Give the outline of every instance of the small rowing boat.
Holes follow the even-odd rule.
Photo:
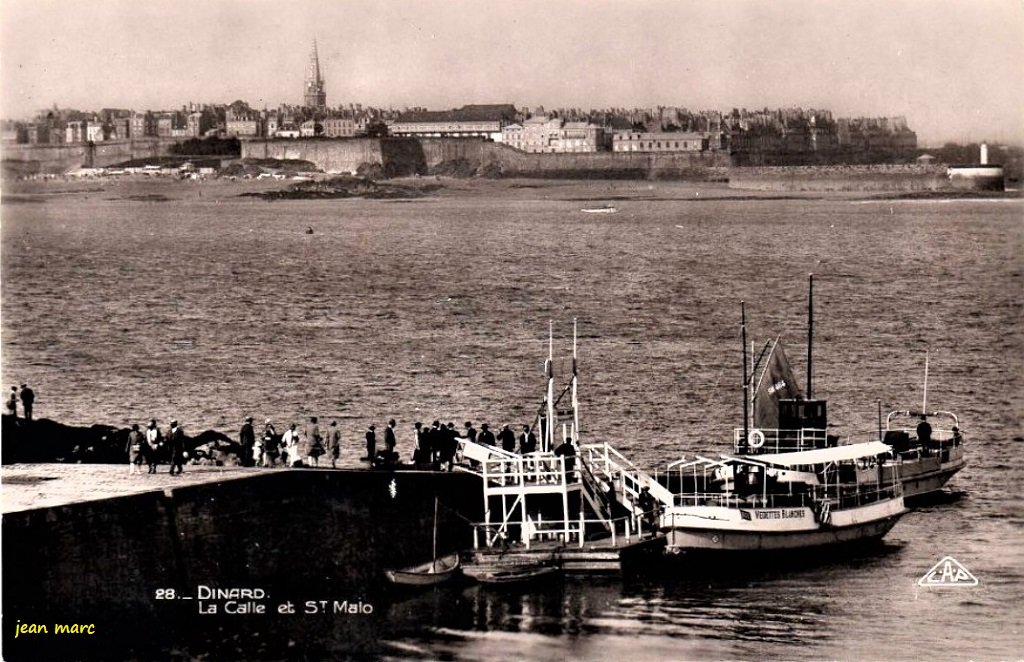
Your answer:
[[[528,566],[505,569],[496,568],[465,573],[481,584],[499,586],[521,585],[556,576],[560,572],[557,567],[549,566]]]
[[[438,499],[435,498],[434,510],[432,560],[403,569],[394,569],[386,570],[385,574],[390,583],[400,586],[430,586],[443,583],[451,579],[459,571],[460,563],[458,553],[454,553],[438,558],[437,553],[438,511]]]
[[[386,570],[385,573],[389,581],[393,584],[403,586],[427,586],[436,585],[448,581],[456,574],[460,566],[458,554],[452,554],[401,570]]]
[[[605,214],[616,213],[618,210],[615,206],[604,205],[599,207],[594,207],[582,208],[580,211],[584,213],[603,213]]]

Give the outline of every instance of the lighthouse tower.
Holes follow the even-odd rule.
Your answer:
[[[325,84],[321,73],[316,40],[314,39],[310,56],[309,66],[305,82],[304,93],[304,105],[315,112],[322,113],[326,111],[326,99]]]

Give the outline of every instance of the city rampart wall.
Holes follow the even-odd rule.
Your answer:
[[[140,139],[57,145],[33,144],[20,144],[4,145],[2,149],[2,158],[5,173],[15,173],[24,175],[42,173],[60,174],[81,167],[104,167],[128,160],[169,155],[172,146],[182,141],[176,138],[144,138]]]
[[[807,166],[736,167],[729,170],[729,188],[767,191],[934,191],[951,189],[945,166],[909,164],[905,165],[829,165]]]

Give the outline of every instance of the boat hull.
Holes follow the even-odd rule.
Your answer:
[[[662,518],[662,527],[666,535],[668,553],[677,553],[700,551],[742,552],[798,550],[874,540],[883,538],[907,510],[901,498],[833,513],[828,524],[822,524],[816,521],[809,509],[746,509],[751,519],[735,518],[725,519],[712,508],[701,514],[698,508],[680,508]],[[787,519],[778,519],[774,515],[782,510],[793,514]]]
[[[948,461],[943,462],[937,457],[926,457],[911,461],[905,461],[901,463],[899,470],[905,498],[919,497],[941,490],[954,475],[966,466],[962,449],[958,448],[951,451]]]

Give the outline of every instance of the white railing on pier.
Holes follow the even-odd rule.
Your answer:
[[[635,527],[639,529],[641,520],[645,514],[640,504],[640,494],[643,488],[647,487],[652,497],[664,506],[669,506],[674,503],[673,494],[665,487],[659,483],[607,443],[586,445],[581,449],[586,463],[597,477],[609,482],[614,492],[623,496],[622,502],[632,513]]]

